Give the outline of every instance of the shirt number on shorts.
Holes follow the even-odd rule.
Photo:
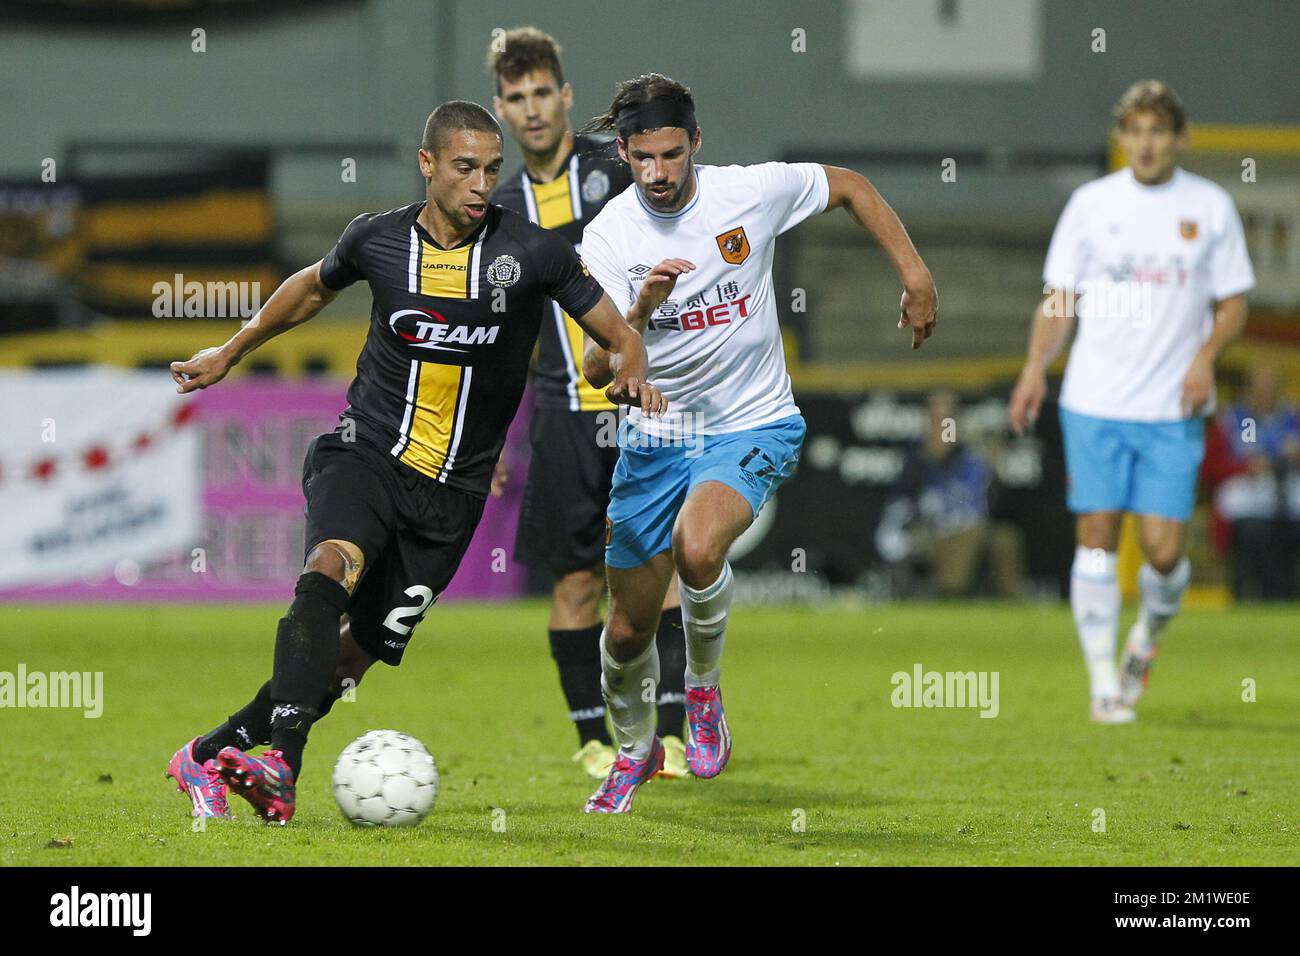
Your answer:
[[[400,635],[407,635],[422,616],[435,597],[431,589],[426,586],[416,585],[408,588],[403,592],[409,597],[418,598],[420,603],[409,606],[393,608],[388,614],[382,625]],[[416,621],[411,624],[402,623],[402,618],[412,618]]]
[[[760,456],[768,464],[753,473],[756,477],[765,477],[776,472],[776,466],[774,461],[758,447],[753,447],[739,462],[740,468],[747,469],[749,464],[756,456]]]

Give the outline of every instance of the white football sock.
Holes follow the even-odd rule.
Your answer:
[[[1144,563],[1139,570],[1139,579],[1141,594],[1141,611],[1146,627],[1137,629],[1139,636],[1145,634],[1147,645],[1134,650],[1144,651],[1158,642],[1159,636],[1167,624],[1179,611],[1182,597],[1190,580],[1190,562],[1184,555],[1172,571],[1167,574],[1161,574],[1148,563]]]
[[[1080,547],[1076,548],[1072,571],[1070,594],[1071,607],[1089,675],[1092,698],[1115,698],[1120,693],[1115,659],[1121,598],[1116,573],[1117,556],[1115,552]]]
[[[653,639],[642,654],[631,661],[621,662],[614,660],[607,650],[606,635],[603,630],[600,642],[602,670],[602,691],[621,752],[635,760],[645,760],[650,756],[656,725],[656,697],[660,674],[657,646]]]
[[[679,579],[679,590],[687,656],[686,685],[688,689],[719,685],[720,678],[720,663],[725,641],[725,631],[732,594],[733,575],[729,563],[725,563],[716,582],[700,590],[695,590]]]

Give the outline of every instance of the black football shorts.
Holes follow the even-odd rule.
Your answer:
[[[306,500],[305,554],[324,540],[346,540],[359,546],[366,562],[348,608],[352,634],[358,645],[371,655],[391,665],[398,665],[416,627],[452,578],[467,549],[484,508],[484,500],[454,488],[418,472],[360,441],[345,441],[336,433],[319,436],[310,446],[304,463],[303,489]]]
[[[531,458],[515,543],[515,560],[526,565],[545,567],[555,576],[603,564],[606,532],[605,520],[613,471],[619,457],[616,410],[577,412],[555,407],[539,406],[534,411],[530,427]]]

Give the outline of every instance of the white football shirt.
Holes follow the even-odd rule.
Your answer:
[[[628,416],[645,433],[660,437],[679,433],[722,434],[759,426],[798,413],[785,364],[771,274],[775,238],[810,216],[825,211],[830,193],[824,168],[817,163],[770,163],[747,166],[696,166],[697,193],[681,211],[667,215],[650,210],[635,184],[610,201],[584,229],[582,256],[591,273],[625,315],[634,302],[646,274],[664,258],[684,258],[695,264],[696,270],[680,276],[672,294],[651,317],[645,333],[651,380],[670,401],[670,410],[662,419],[643,419],[638,408]]]
[[[1188,417],[1180,405],[1183,380],[1194,357],[1213,331],[1213,302],[1250,290],[1255,285],[1241,221],[1230,195],[1221,186],[1178,168],[1168,182],[1155,186],[1142,185],[1127,168],[1080,186],[1071,196],[1057,224],[1048,251],[1043,276],[1045,285],[1082,292],[1076,303],[1078,328],[1068,361],[1060,403],[1071,411],[1102,418],[1135,421],[1173,421]],[[1213,412],[1213,392],[1208,404],[1192,411],[1195,417]]]

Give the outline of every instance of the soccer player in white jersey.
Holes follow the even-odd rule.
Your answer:
[[[1071,605],[1090,679],[1092,720],[1104,723],[1129,723],[1148,680],[1162,631],[1178,610],[1190,576],[1184,541],[1204,445],[1204,417],[1214,410],[1214,363],[1245,325],[1246,293],[1255,284],[1239,214],[1225,189],[1176,165],[1187,140],[1185,113],[1178,96],[1161,81],[1142,81],[1129,88],[1115,108],[1118,136],[1128,158],[1128,167],[1079,187],[1069,199],[1052,236],[1043,275],[1046,297],[1035,313],[1025,366],[1012,394],[1009,411],[1012,428],[1020,433],[1031,427],[1046,393],[1046,370],[1068,339],[1077,314],[1079,330],[1072,347],[1059,400],[1068,476],[1068,506],[1076,515],[1076,548],[1071,581]],[[1116,575],[1116,554],[1124,512],[1137,514],[1140,546],[1146,559],[1140,570],[1141,607],[1118,668],[1115,661],[1121,601]]]
[[[654,687],[660,675],[654,635],[664,595],[676,565],[687,645],[687,757],[693,776],[714,778],[728,762],[732,744],[720,695],[720,662],[732,593],[727,551],[797,464],[805,430],[786,371],[771,272],[775,238],[811,215],[842,207],[883,246],[904,284],[899,326],[910,328],[915,349],[934,328],[936,297],[932,277],[893,211],[865,178],[850,170],[810,163],[717,167],[694,164],[702,141],[689,88],[656,73],[622,83],[609,110],[588,128],[616,130],[618,154],[630,167],[635,185],[610,201],[584,229],[583,257],[591,273],[645,337],[651,375],[671,404],[664,420],[634,415],[623,421],[607,519],[606,565],[611,601],[602,638],[603,692],[620,747],[614,768],[586,805],[587,812],[628,812],[637,788],[662,765],[664,750],[654,731]],[[598,387],[611,375],[609,354],[588,341],[583,372]]]

